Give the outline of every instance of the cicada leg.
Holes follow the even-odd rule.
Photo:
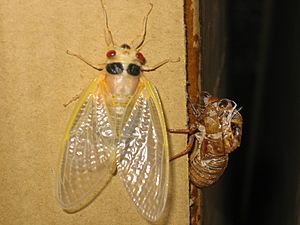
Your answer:
[[[64,107],[66,107],[73,102],[78,100],[80,98],[80,94],[78,94],[76,95],[66,103],[63,104]]]
[[[193,146],[194,146],[195,136],[194,134],[189,137],[189,141],[185,149],[181,152],[175,155],[170,158],[170,161],[172,161],[183,156],[187,154],[191,151]]]
[[[168,132],[173,133],[186,134],[190,134],[191,130],[188,128],[184,128],[180,129],[168,129]]]
[[[72,52],[68,50],[67,49],[66,53],[72,56],[74,56],[82,61],[93,68],[99,71],[103,70],[106,64],[105,63],[97,65],[92,64],[92,63],[85,59],[80,55]]]
[[[192,128],[188,128],[172,129],[168,129],[168,132],[172,133],[183,134],[187,134],[192,135],[189,137],[189,141],[185,149],[181,152],[171,157],[170,160],[171,161],[181,157],[187,154],[191,151],[194,144],[195,136],[195,132],[197,132],[198,128],[195,126],[190,127]]]
[[[145,72],[150,72],[155,70],[164,65],[168,63],[175,63],[180,61],[180,58],[175,59],[177,60],[167,59],[162,61],[151,67],[143,66],[141,70]]]
[[[95,65],[90,62],[82,57],[82,56],[76,53],[74,53],[69,50],[68,50],[65,52],[69,55],[74,56],[82,61],[93,68],[99,71],[103,70],[106,64]],[[65,107],[66,107],[73,102],[79,99],[80,98],[80,94],[76,94],[78,95],[75,95],[72,99],[62,105]]]
[[[198,130],[197,126],[193,125],[189,128],[182,128],[168,129],[168,132],[172,133],[183,134],[190,134],[190,135],[194,134]]]

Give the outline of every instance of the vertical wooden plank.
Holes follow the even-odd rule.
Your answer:
[[[185,11],[186,34],[187,38],[187,79],[188,83],[187,90],[188,94],[193,102],[199,102],[199,94],[202,89],[216,95],[220,88],[220,83],[224,83],[226,52],[226,30],[225,3],[219,0],[212,0],[214,1],[204,0],[196,1],[190,0],[186,0]],[[201,190],[196,187],[192,184],[190,184],[190,196],[192,203],[190,209],[190,225],[198,225],[203,223],[203,210],[201,207],[204,203],[202,198],[203,194]],[[192,110],[188,107],[189,124],[192,124],[195,120]]]
[[[192,102],[199,102],[200,84],[201,79],[200,66],[200,44],[201,46],[200,37],[200,30],[199,15],[200,11],[199,5],[199,1],[195,0],[185,0],[185,17],[186,31],[187,59],[187,63],[186,67],[187,73],[187,80],[188,84],[187,87],[187,91],[188,95]],[[191,202],[190,211],[190,225],[199,225],[201,220],[200,216],[201,210],[201,191],[195,186],[190,182],[190,198]],[[189,124],[190,126],[195,120],[192,110],[189,106],[188,108]]]

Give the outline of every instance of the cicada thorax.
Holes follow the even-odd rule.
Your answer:
[[[196,186],[201,187],[209,186],[217,181],[226,169],[228,161],[228,154],[240,145],[242,128],[242,118],[232,101],[225,99],[220,99],[213,97],[207,96],[205,100],[205,104],[202,110],[200,119],[199,120],[198,131],[195,135],[197,140],[195,148],[190,158],[190,179]]]

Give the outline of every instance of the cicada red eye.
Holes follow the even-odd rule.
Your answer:
[[[106,54],[107,58],[111,58],[115,56],[116,55],[116,51],[114,50],[109,50]]]
[[[138,52],[136,53],[136,57],[140,62],[141,64],[145,64],[146,61],[142,53]]]

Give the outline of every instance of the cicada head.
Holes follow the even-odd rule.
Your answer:
[[[120,96],[117,98],[126,98],[133,95],[137,87],[142,70],[141,68],[145,63],[146,61],[142,53],[126,44],[122,44],[121,46],[117,47],[110,47],[106,54],[107,59],[106,66],[105,71],[106,69],[106,82],[110,92],[114,96]]]
[[[215,134],[221,131],[223,140],[224,148],[225,153],[229,153],[236,149],[236,148],[240,146],[242,133],[242,122],[243,122],[241,114],[239,112],[240,109],[237,109],[237,105],[234,101],[224,98],[225,99],[220,99],[216,97],[212,96],[209,93],[205,92],[202,95],[203,103],[202,120],[208,134]]]
[[[220,122],[222,126],[224,142],[225,152],[229,153],[236,149],[236,148],[240,146],[242,133],[242,122],[243,122],[241,114],[239,112],[240,109],[237,109],[237,105],[235,102],[228,99],[220,99],[217,103],[219,118],[220,118]]]
[[[142,53],[137,50],[132,48],[128,45],[124,44],[119,47],[113,47],[112,49],[108,50],[106,54],[107,60],[106,72],[109,74],[114,75],[129,75],[134,77],[138,77],[141,73],[141,66],[145,64],[146,62],[145,58]]]

